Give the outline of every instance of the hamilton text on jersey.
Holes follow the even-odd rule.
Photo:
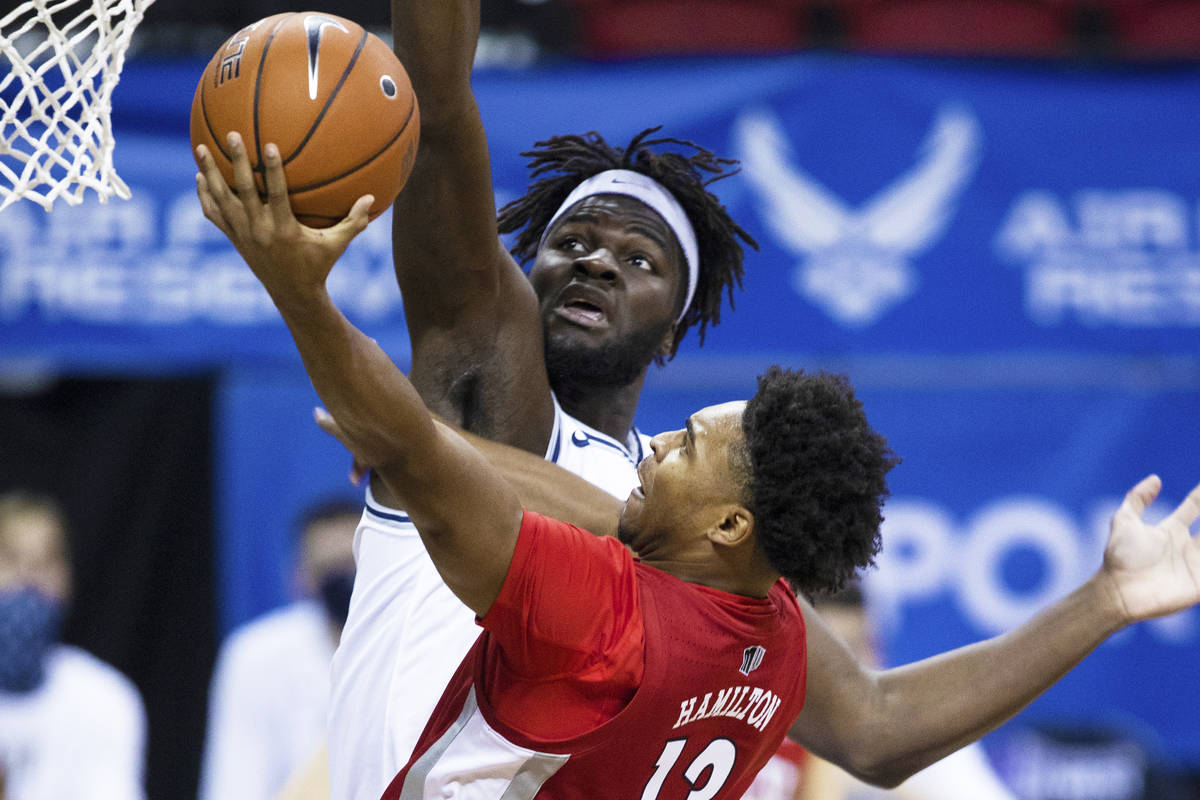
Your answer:
[[[743,721],[761,731],[768,724],[781,703],[781,698],[770,691],[759,687],[743,686],[734,686],[717,692],[715,702],[712,692],[705,693],[702,698],[695,696],[681,702],[681,709],[679,717],[673,728],[678,728],[690,722],[718,716],[732,717]]]

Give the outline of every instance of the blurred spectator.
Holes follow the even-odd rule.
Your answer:
[[[742,800],[964,800],[1016,800],[1016,796],[994,772],[980,743],[975,742],[919,772],[892,791],[876,788],[859,781],[837,767],[786,741],[778,754],[767,764]],[[814,606],[819,614],[863,663],[882,664],[881,651],[859,586],[852,585],[837,595],[819,600]]]
[[[85,651],[59,643],[59,630],[71,592],[72,579],[64,515],[53,500],[18,491],[0,496],[0,787],[4,800],[60,800],[64,798],[96,798],[100,800],[140,800],[144,797],[143,778],[146,729],[145,711],[138,690],[123,674]]]
[[[833,765],[811,756],[803,766],[801,800],[923,800],[1016,800],[1016,796],[994,772],[981,743],[974,742],[911,777],[894,790],[883,790],[868,786]],[[855,584],[837,595],[817,603],[816,608],[823,618],[864,663],[884,664],[885,660],[860,588]]]
[[[298,529],[297,600],[232,632],[220,650],[211,686],[209,722],[200,791],[201,800],[267,800],[276,796],[297,769],[308,763],[325,742],[330,662],[347,615],[354,574],[352,542],[361,513],[360,503],[333,502],[315,506],[302,516]]]

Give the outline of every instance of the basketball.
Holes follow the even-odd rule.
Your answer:
[[[194,94],[190,120],[191,147],[205,143],[226,181],[232,186],[233,170],[226,136],[231,130],[241,133],[261,193],[265,193],[263,147],[274,142],[279,148],[293,211],[303,224],[325,228],[344,218],[357,198],[370,193],[376,198],[368,213],[372,219],[389,207],[405,183],[415,159],[420,127],[417,101],[405,69],[386,43],[349,19],[316,12],[292,12],[266,17],[237,32],[220,48],[207,65]]]

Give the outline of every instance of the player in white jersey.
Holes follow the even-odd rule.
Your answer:
[[[405,513],[378,503],[368,486],[365,512],[354,537],[358,569],[350,616],[333,663],[333,696],[329,723],[330,781],[349,798],[375,798],[410,757],[414,745],[456,667],[480,633],[473,614],[445,585],[424,548],[415,528]],[[623,500],[638,483],[635,466],[649,453],[649,438],[633,429],[624,444],[566,414],[556,404],[555,427],[545,458]]]
[[[457,428],[534,454],[555,456],[571,470],[574,457],[606,454],[622,461],[639,438],[630,432],[649,365],[669,361],[689,329],[717,324],[725,297],[742,281],[742,243],[754,243],[706,187],[712,180],[729,175],[731,162],[689,142],[639,133],[624,149],[611,146],[597,134],[552,137],[528,154],[536,182],[497,217],[486,140],[469,80],[480,17],[476,0],[392,0],[394,42],[421,103],[421,140],[413,171],[394,208],[393,253],[412,350],[409,378],[429,410]],[[359,653],[386,629],[387,644],[424,665],[452,661],[473,628],[445,643],[451,627],[414,610],[434,603],[419,599],[445,590],[422,578],[401,534],[405,520],[386,486],[373,478],[364,528],[381,534],[358,537],[359,579],[333,677],[330,770],[334,797],[374,800],[387,781],[368,791],[375,768],[361,763],[362,753],[404,751],[410,728],[424,725],[415,704],[393,699],[400,680],[392,665],[367,664]],[[272,259],[300,264],[316,253],[303,238],[329,234],[306,231],[300,239],[275,238],[268,246]],[[215,214],[210,216],[249,259],[257,247]],[[433,701],[444,682],[436,668],[439,678],[404,691]],[[414,593],[415,599],[376,600],[384,586]],[[391,731],[372,750],[362,729]],[[590,429],[567,430],[562,411]],[[229,151],[239,161],[245,148],[234,136]],[[500,231],[515,234],[511,255],[500,238]],[[627,491],[629,485],[610,484],[611,492]]]
[[[422,136],[416,166],[394,212],[395,263],[413,349],[410,378],[430,410],[467,431],[541,455],[624,499],[636,482],[632,468],[649,450],[632,422],[648,366],[670,359],[688,328],[717,323],[724,292],[741,281],[741,241],[751,241],[705,188],[705,180],[725,173],[726,162],[689,143],[638,136],[624,151],[595,136],[553,138],[531,155],[540,180],[497,219],[483,133],[468,80],[479,10],[469,2],[422,3],[396,0],[392,6],[395,43],[422,103]],[[357,543],[359,574],[348,625],[334,663],[330,729],[330,775],[335,797],[374,800],[406,759],[436,700],[479,628],[437,577],[405,515],[395,510],[380,481],[373,481]],[[498,228],[518,233],[513,256],[500,243]],[[513,257],[533,263],[527,277]]]

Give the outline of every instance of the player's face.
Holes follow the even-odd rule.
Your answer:
[[[681,298],[684,275],[681,250],[674,235],[660,215],[636,199],[617,195],[596,195],[580,201],[552,226],[529,275],[538,297],[545,336],[548,363],[579,364],[581,380],[617,385],[631,381],[660,353],[667,352]]]
[[[673,558],[694,547],[703,547],[704,532],[718,520],[713,511],[740,502],[740,482],[731,459],[732,448],[745,440],[741,424],[746,403],[739,401],[704,408],[688,418],[684,429],[659,434],[651,440],[652,455],[643,460],[637,469],[642,484],[630,494],[621,515],[618,534],[621,540],[644,559]]]

